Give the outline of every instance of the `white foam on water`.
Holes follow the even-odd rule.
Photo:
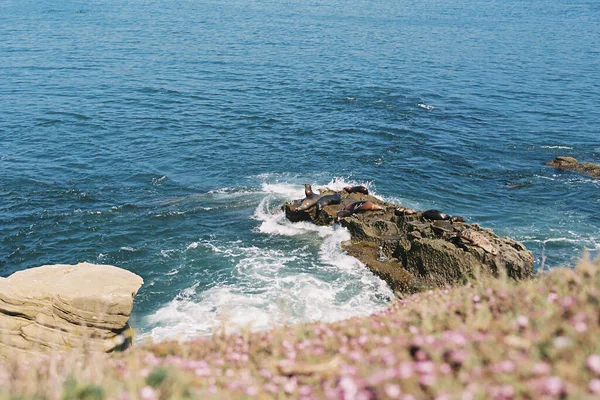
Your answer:
[[[546,149],[571,149],[573,148],[569,146],[555,145],[544,145],[546,146],[541,146],[541,148]]]
[[[284,183],[264,184],[260,189],[267,194],[258,205],[252,217],[261,223],[256,229],[256,233],[279,237],[297,237],[301,235],[313,235],[319,248],[317,254],[299,240],[297,247],[287,250],[270,247],[268,243],[263,247],[245,244],[240,240],[223,243],[212,239],[202,240],[188,245],[187,249],[201,246],[230,261],[233,267],[234,283],[220,284],[203,291],[196,284],[182,291],[170,302],[145,319],[151,330],[140,335],[158,341],[169,339],[185,340],[214,333],[217,329],[233,332],[246,328],[259,330],[281,325],[321,320],[328,322],[356,316],[367,315],[384,308],[394,295],[388,286],[356,259],[341,251],[341,242],[351,239],[349,232],[343,227],[321,227],[307,222],[291,223],[280,209],[282,201],[304,196],[303,186]],[[342,180],[332,180],[326,187],[339,188],[349,184]]]
[[[162,249],[161,248],[160,253],[163,257],[167,258],[171,257],[171,254],[174,253],[178,252],[178,250],[174,249]]]
[[[261,187],[262,192],[270,194],[275,194],[283,197],[287,199],[300,198],[304,197],[304,185],[297,185],[286,183],[263,183]]]
[[[433,106],[422,103],[418,103],[417,106],[424,109],[428,111],[431,111],[435,109],[435,107]]]
[[[127,246],[123,246],[122,248],[121,246],[119,250],[122,251],[133,252],[138,251],[135,248]]]
[[[273,202],[278,202],[268,195],[260,203],[256,209],[253,216],[254,219],[261,221],[261,225],[257,229],[259,232],[273,235],[294,236],[308,233],[309,232],[322,232],[320,236],[324,235],[324,232],[329,228],[323,227],[307,222],[292,223],[285,218],[285,213],[281,210],[275,209],[274,212],[271,208]]]

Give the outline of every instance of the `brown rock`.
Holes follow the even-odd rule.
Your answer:
[[[554,160],[547,163],[547,165],[555,168],[563,170],[567,170],[577,172],[590,176],[597,179],[600,179],[600,165],[590,162],[585,162],[579,163],[575,158],[563,156],[558,156]]]
[[[371,196],[354,194],[348,195],[342,192],[343,203],[339,205],[325,207],[318,216],[314,210],[309,210],[297,220],[310,220],[319,225],[326,225],[334,223],[337,214],[345,205],[358,200],[370,200],[385,207],[383,211],[369,211],[344,218],[341,223],[351,234],[351,243],[344,244],[344,249],[350,254],[366,264],[368,268],[387,282],[394,291],[401,293],[409,293],[431,287],[441,287],[463,282],[482,273],[497,275],[502,272],[515,279],[533,277],[533,255],[520,243],[507,238],[500,238],[490,229],[481,228],[476,224],[446,221],[427,221],[422,216],[422,212],[410,213],[399,212],[404,207],[383,202]],[[287,214],[293,215],[293,203],[287,203],[283,207]]]

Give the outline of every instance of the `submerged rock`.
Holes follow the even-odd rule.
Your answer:
[[[376,274],[386,281],[398,294],[415,292],[427,288],[458,284],[485,272],[494,275],[505,274],[514,279],[533,277],[533,255],[524,245],[509,238],[500,238],[492,230],[483,228],[476,224],[466,224],[461,216],[450,220],[432,220],[423,218],[423,212],[406,209],[398,205],[384,202],[372,196],[359,193],[339,192],[342,198],[341,204],[325,206],[321,211],[315,207],[302,211],[297,210],[298,201],[286,203],[283,207],[287,218],[292,222],[311,221],[318,225],[330,225],[337,222],[337,213],[350,203],[361,200],[368,200],[382,206],[383,210],[356,213],[339,221],[351,234],[351,241],[343,245],[347,253],[357,258]],[[333,192],[323,190],[321,194],[328,194]]]
[[[133,299],[143,282],[142,278],[135,274],[114,266],[80,263],[76,265],[48,265],[17,272],[7,278],[0,278],[0,357],[11,358],[65,350],[97,351],[108,352],[125,348],[132,342],[128,322],[133,304]]]
[[[547,163],[547,165],[558,169],[578,172],[592,177],[600,180],[600,165],[590,162],[585,162],[579,163],[575,158],[571,157],[562,156],[558,156],[554,160]]]

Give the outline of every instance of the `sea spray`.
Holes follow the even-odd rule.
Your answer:
[[[322,227],[307,222],[293,223],[287,220],[280,206],[285,201],[303,195],[302,186],[287,184],[262,184],[263,196],[251,217],[259,223],[254,230],[263,240],[258,244],[250,246],[238,240],[223,242],[212,237],[194,242],[185,247],[187,252],[202,248],[230,262],[232,279],[204,290],[196,283],[178,293],[175,298],[146,318],[146,324],[151,328],[140,334],[140,338],[149,337],[156,341],[168,339],[189,339],[197,336],[210,335],[218,329],[234,332],[244,328],[258,330],[286,324],[323,320],[332,321],[372,313],[384,307],[391,299],[392,293],[385,283],[374,275],[360,262],[342,251],[341,243],[351,238],[349,232],[340,226]],[[282,239],[287,243],[287,249],[277,248]],[[342,181],[335,186],[345,185],[349,183]],[[233,191],[237,197],[240,191]]]

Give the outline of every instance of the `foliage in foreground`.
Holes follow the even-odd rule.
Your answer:
[[[22,361],[0,366],[0,398],[73,399],[178,399],[189,398],[228,399],[232,398],[369,399],[379,398],[402,399],[510,399],[599,398],[600,394],[600,261],[583,261],[574,269],[557,269],[535,280],[516,283],[507,279],[481,279],[464,287],[420,293],[397,301],[384,311],[369,317],[346,320],[331,324],[319,323],[281,328],[266,332],[220,335],[184,343],[171,342],[141,345],[123,354],[103,355],[65,355],[32,362]]]

